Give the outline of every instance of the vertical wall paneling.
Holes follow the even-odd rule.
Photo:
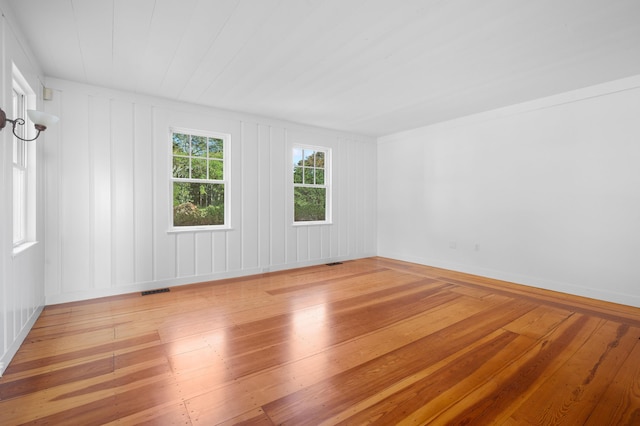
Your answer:
[[[171,195],[171,188],[169,180],[170,167],[170,137],[169,133],[170,109],[155,107],[153,111],[153,135],[154,157],[153,171],[154,179],[153,221],[154,243],[153,251],[155,280],[168,280],[176,277],[176,235],[166,233],[170,229]]]
[[[366,251],[372,250],[377,254],[377,234],[368,230],[377,228],[378,219],[377,202],[377,191],[369,191],[368,186],[377,184],[378,163],[375,157],[369,157],[370,160],[363,164],[363,180],[360,180],[362,195],[363,216],[364,216],[362,233],[364,249]],[[371,151],[377,149],[362,141],[359,140],[360,150],[364,152]],[[374,208],[367,208],[367,206],[377,206]]]
[[[270,189],[271,219],[270,226],[271,231],[270,246],[271,265],[286,265],[286,249],[285,230],[291,225],[287,220],[287,201],[289,198],[286,193],[282,188],[287,188],[287,180],[290,176],[290,162],[291,154],[287,151],[286,138],[284,129],[273,127],[270,133],[271,138],[270,165],[270,180],[271,184]]]
[[[60,142],[63,135],[62,125],[58,125],[48,130],[44,136],[44,147],[43,164],[45,177],[44,182],[44,208],[46,212],[46,218],[44,230],[45,272],[47,283],[45,290],[46,297],[51,297],[55,295],[64,293],[62,289],[62,240],[61,236],[62,208],[61,185],[62,187],[61,154],[62,147]],[[56,91],[52,100],[45,103],[45,111],[54,114],[59,114],[63,111],[61,102],[62,94]],[[110,214],[105,220],[110,221]],[[107,265],[108,270],[111,266]]]
[[[177,263],[176,267],[177,273],[177,277],[186,277],[195,275],[196,266],[195,265],[196,260],[195,245],[195,233],[189,232],[176,234],[176,257]]]
[[[153,226],[154,210],[153,206],[154,184],[153,174],[154,146],[152,135],[152,112],[150,106],[142,104],[134,104],[134,111],[134,193],[134,228],[135,232],[134,239],[134,253],[135,261],[134,278],[136,282],[145,282],[153,280],[153,241],[154,237]]]
[[[195,234],[195,253],[196,257],[195,262],[195,275],[205,275],[213,273],[213,257],[212,232],[200,232]]]
[[[320,259],[322,254],[323,245],[322,232],[330,225],[324,225],[322,226],[316,226],[308,227],[308,241],[307,245],[308,257],[309,260],[313,260]]]
[[[271,179],[270,172],[271,168],[270,157],[271,148],[270,127],[265,125],[258,125],[258,145],[257,160],[258,164],[257,168],[258,176],[257,188],[258,198],[258,215],[257,220],[259,232],[258,237],[258,255],[260,268],[268,268],[272,261],[270,248],[271,240],[271,229],[270,225],[271,221]]]
[[[213,258],[213,273],[223,273],[228,270],[227,255],[227,232],[214,232],[212,236]]]
[[[242,269],[254,269],[259,266],[258,262],[259,240],[258,230],[259,210],[258,198],[259,176],[258,139],[258,126],[254,123],[243,122],[242,127],[241,160],[243,176],[242,181],[242,202],[241,206],[242,216],[242,221],[241,225],[242,233]]]
[[[338,138],[337,145],[332,151],[331,177],[332,191],[332,204],[331,208],[333,225],[328,227],[329,237],[329,257],[337,257],[341,256],[341,240],[343,233],[342,231],[345,227],[345,215],[342,208],[341,195],[341,186],[336,183],[344,180],[339,180],[344,173],[344,168],[347,167],[347,163],[341,160],[341,147],[345,145],[342,142],[342,138]]]
[[[368,228],[358,215],[376,207],[370,203],[375,197],[355,192],[375,192],[371,180],[350,183],[345,177],[352,180],[365,179],[363,163],[376,163],[376,153],[373,139],[203,107],[103,89],[50,78],[47,82],[64,101],[59,105],[52,102],[50,112],[59,115],[62,122],[75,124],[64,127],[48,153],[62,157],[59,169],[52,165],[50,179],[60,179],[60,226],[47,216],[47,227],[54,240],[59,227],[62,243],[58,257],[55,246],[50,246],[52,262],[61,264],[64,285],[60,288],[55,277],[47,275],[48,303],[54,303],[248,274],[373,255],[376,246],[364,244],[364,233],[376,234],[373,226]],[[223,133],[231,135],[227,163],[232,175],[227,195],[230,205],[230,229],[175,231],[171,225],[171,164],[170,131],[172,127]],[[291,149],[293,142],[332,148],[333,174],[333,225],[293,226],[292,208]],[[70,221],[67,209],[75,203],[80,207]],[[78,258],[83,261],[73,276],[73,269]],[[357,170],[353,172],[342,170],[347,165]],[[71,150],[72,158],[61,156]],[[72,225],[80,234],[68,231]],[[55,271],[55,263],[47,270]]]
[[[243,255],[242,236],[244,231],[242,226],[243,222],[243,215],[248,214],[242,209],[243,197],[242,191],[245,178],[242,160],[243,156],[243,128],[242,121],[238,121],[232,125],[230,130],[232,135],[231,142],[230,158],[231,176],[230,200],[231,204],[231,223],[232,229],[226,232],[227,244],[227,271],[238,271],[242,270]]]
[[[295,262],[303,262],[309,260],[309,226],[301,226],[299,227],[294,227],[292,235],[296,236],[295,237],[295,245],[292,245],[292,252],[295,247]]]
[[[44,307],[45,295],[44,285],[45,261],[44,207],[45,203],[44,179],[46,155],[44,144],[49,140],[55,140],[55,133],[50,139],[43,135],[35,142],[27,142],[30,149],[35,150],[35,156],[29,156],[31,172],[35,167],[35,173],[29,173],[28,182],[29,191],[33,190],[36,194],[28,193],[36,205],[29,204],[29,214],[35,222],[35,238],[30,244],[21,246],[17,249],[13,247],[13,168],[12,163],[13,137],[9,125],[0,134],[0,376],[2,375]],[[41,86],[42,77],[37,62],[27,47],[28,43],[16,32],[17,28],[9,10],[5,10],[5,2],[0,2],[0,21],[0,104],[11,118],[15,118],[11,112],[12,99],[13,65],[15,64],[36,94],[36,109],[42,109]],[[62,267],[58,261],[57,268]]]
[[[357,185],[357,180],[360,169],[360,165],[358,162],[354,161],[357,155],[357,150],[353,145],[349,144],[347,146],[348,156],[347,156],[350,166],[348,170],[347,180],[348,184],[348,190],[351,195],[348,201],[348,217],[360,213],[359,217],[362,218],[362,211],[358,212],[359,201],[359,197]],[[358,239],[353,237],[357,235],[358,227],[362,220],[360,220],[353,223],[347,230],[348,248],[348,253],[357,250],[358,243]]]
[[[116,285],[126,285],[135,282],[135,260],[134,240],[135,236],[134,219],[136,202],[134,195],[136,183],[134,179],[134,157],[135,151],[133,106],[131,102],[114,99],[111,102],[111,148],[112,198],[112,229],[114,241],[112,253],[113,261],[114,281]]]
[[[294,220],[292,207],[293,201],[293,188],[291,175],[292,159],[292,150],[293,144],[291,138],[290,132],[285,131],[285,151],[282,156],[284,157],[287,165],[287,170],[284,183],[285,193],[284,219],[285,221],[285,235],[284,233],[286,254],[285,263],[297,263],[300,255],[298,251],[298,233],[300,228],[291,226]]]
[[[2,325],[4,338],[3,345],[3,359],[11,344],[17,340],[16,307],[19,303],[18,288],[15,277],[15,261],[12,257],[13,244],[12,229],[13,206],[12,195],[13,172],[12,165],[12,135],[8,132],[2,132],[0,136],[3,150],[3,165],[6,164],[6,170],[2,180],[4,187],[1,193],[3,197],[0,207],[4,209],[0,218],[3,222],[6,239],[3,243],[3,251],[6,261],[6,268],[3,272],[2,282],[3,286]],[[5,37],[10,35],[10,30],[6,27],[5,18],[2,16],[2,51],[3,55],[2,62],[2,80],[1,84],[3,104],[10,106],[12,85],[12,68],[11,61],[7,59],[8,41]],[[6,367],[3,362],[2,368]]]
[[[335,222],[337,225],[338,238],[337,239],[338,245],[337,256],[345,256],[348,252],[350,243],[349,238],[350,229],[349,226],[349,219],[353,200],[349,195],[347,188],[351,186],[349,180],[353,166],[350,162],[347,139],[341,139],[339,147],[336,150],[338,155],[334,155],[332,163],[332,180],[334,192],[333,200],[336,204],[335,217]]]
[[[89,117],[90,163],[91,173],[90,177],[92,198],[89,208],[92,212],[92,250],[93,282],[95,288],[107,288],[111,286],[112,280],[112,266],[111,199],[111,150],[110,103],[108,99],[92,96],[89,99]]]
[[[367,236],[366,227],[367,223],[371,226],[375,226],[375,221],[366,222],[375,214],[375,209],[364,209],[363,206],[370,205],[375,205],[375,203],[368,203],[366,187],[367,184],[375,185],[375,180],[369,179],[368,170],[372,167],[376,167],[375,163],[355,162],[357,165],[357,175],[354,180],[355,192],[357,200],[357,205],[358,209],[357,213],[361,220],[357,221],[356,234],[357,235],[355,252],[363,252],[366,246],[365,241]],[[353,146],[355,156],[361,155],[359,153],[365,152],[366,148],[360,141],[353,141],[351,145]]]
[[[93,271],[91,271],[93,248],[91,238],[91,212],[90,203],[87,199],[93,196],[91,190],[88,120],[89,116],[88,112],[89,98],[78,93],[64,93],[62,97],[62,111],[74,111],[74,119],[60,121],[63,139],[61,140],[60,161],[61,185],[59,189],[59,195],[61,199],[60,234],[62,248],[61,269],[62,286],[65,292],[81,291],[87,286],[93,287]]]
[[[331,233],[333,226],[325,226],[320,229],[320,233],[321,233],[320,237],[321,251],[319,257],[324,259],[328,259],[332,257],[332,247]]]
[[[10,196],[8,179],[10,154],[9,147],[9,136],[5,134],[0,136],[0,187],[2,190],[0,192],[0,357],[0,376],[6,367],[5,362],[5,358],[9,359],[8,351],[10,343],[6,325],[9,300],[8,300],[9,278],[8,270],[10,241],[9,238],[9,194]],[[2,56],[0,58],[0,100],[4,102],[8,99],[6,86],[7,82],[6,69],[5,29],[6,25],[5,19],[2,15],[0,18],[0,52]]]

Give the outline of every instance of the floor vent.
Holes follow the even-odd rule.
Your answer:
[[[333,266],[340,265],[343,263],[341,262],[333,262],[331,263],[327,263],[326,266]]]
[[[168,288],[161,288],[163,289],[158,289],[146,291],[143,291],[141,294],[142,296],[154,294],[161,293],[169,292],[171,290]]]

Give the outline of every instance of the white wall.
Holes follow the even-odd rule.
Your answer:
[[[46,85],[54,90],[54,100],[47,103],[47,111],[60,116],[60,124],[48,134],[45,154],[47,163],[46,193],[47,203],[46,290],[47,304],[77,300],[207,280],[376,255],[376,145],[373,139],[257,117],[104,89],[56,79],[48,79]],[[169,130],[173,126],[231,134],[231,219],[232,231],[169,233],[170,207],[170,149]],[[290,153],[293,142],[332,147],[334,187],[333,225],[292,227],[292,186],[290,180]]]
[[[44,306],[44,234],[43,230],[44,202],[42,188],[43,178],[43,143],[47,143],[45,134],[34,143],[36,151],[36,243],[18,253],[14,253],[12,233],[12,192],[12,124],[7,122],[7,127],[0,132],[0,376],[4,372],[10,360],[16,352]],[[42,108],[40,71],[30,52],[26,48],[18,29],[13,25],[10,12],[2,0],[0,7],[2,14],[0,18],[0,55],[1,59],[0,78],[0,106],[10,118],[17,118],[12,116],[12,67],[14,62],[37,95],[37,108]]]
[[[544,288],[636,306],[640,304],[640,76],[631,78],[381,138],[378,143],[378,247],[380,255],[492,277]]]

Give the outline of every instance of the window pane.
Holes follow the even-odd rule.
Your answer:
[[[314,170],[311,168],[304,168],[304,184],[314,184]]]
[[[318,185],[323,185],[325,184],[324,179],[324,170],[322,169],[316,169],[315,174],[315,183]]]
[[[206,156],[207,152],[207,138],[200,136],[191,136],[191,140],[192,156],[197,156],[202,157]]]
[[[189,155],[190,150],[189,149],[189,136],[184,134],[173,133],[173,153],[176,155]]]
[[[303,183],[303,168],[301,167],[294,167],[294,183],[301,184]]]
[[[313,167],[314,165],[314,157],[315,151],[311,150],[304,150],[304,165],[308,167]]]
[[[324,221],[326,216],[325,214],[326,206],[326,192],[324,188],[294,187],[294,221]]]
[[[189,178],[189,158],[185,157],[173,157],[173,171],[172,175],[176,178]]]
[[[175,227],[190,226],[211,226],[224,225],[225,203],[224,147],[224,139],[190,134],[173,133],[172,137],[173,153],[172,163],[173,193],[173,223]],[[176,182],[177,178],[183,181]]]
[[[324,168],[324,152],[316,152],[315,159],[315,167],[318,168]]]
[[[222,159],[223,157],[223,140],[219,139],[212,138],[208,138],[208,147],[209,157],[218,158]]]
[[[294,148],[293,151],[293,165],[296,166],[302,166],[303,160],[303,151],[302,149]]]
[[[224,184],[199,183],[185,182],[173,182],[173,221],[174,226],[191,226],[224,225]]]
[[[196,179],[207,179],[207,159],[193,158],[191,160],[191,178]]]
[[[209,179],[223,180],[223,162],[218,160],[209,160],[208,164],[209,166]]]
[[[13,243],[16,244],[23,242],[26,238],[26,186],[25,171],[17,167],[13,167]]]

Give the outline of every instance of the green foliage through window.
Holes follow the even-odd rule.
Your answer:
[[[174,132],[172,137],[173,223],[174,227],[225,225],[225,191],[226,185],[224,179],[224,140],[220,138]]]
[[[293,150],[293,173],[294,195],[294,222],[319,221],[323,221],[327,220],[327,188],[325,180],[326,172],[325,160],[327,155],[325,151],[305,148],[295,147]]]

